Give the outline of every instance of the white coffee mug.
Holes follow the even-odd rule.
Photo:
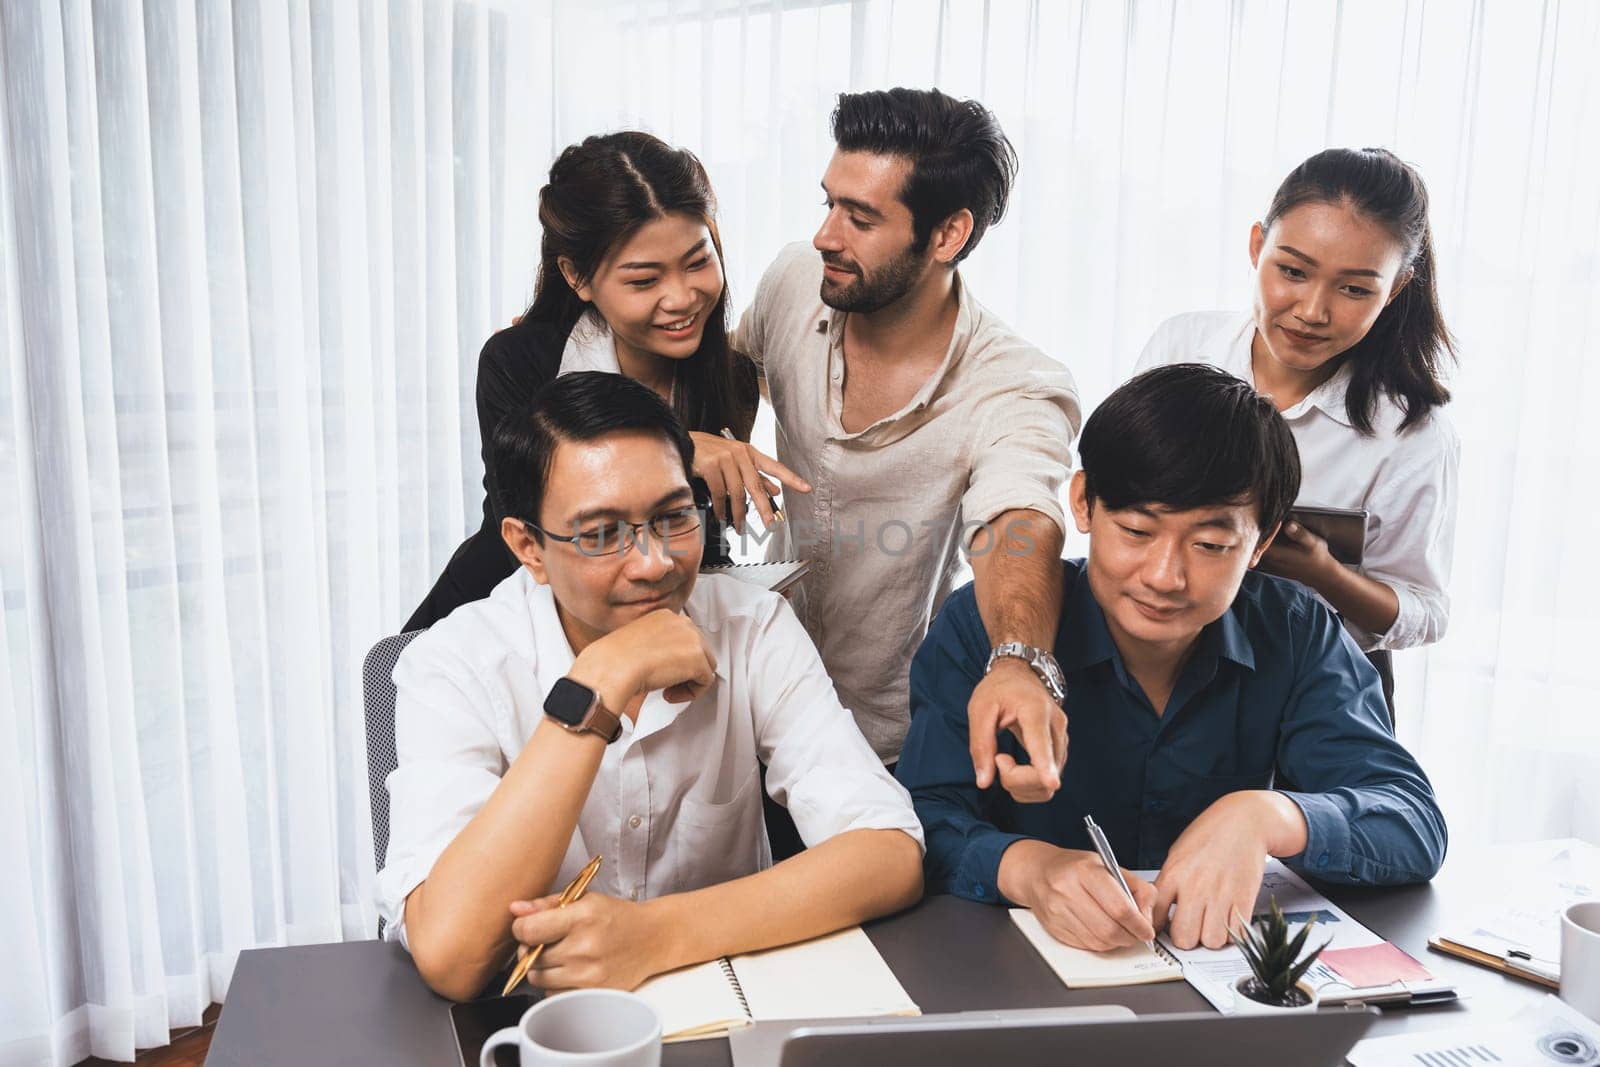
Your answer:
[[[583,989],[551,995],[532,1005],[523,1015],[516,1026],[503,1028],[489,1037],[480,1054],[480,1067],[494,1067],[494,1049],[505,1045],[517,1048],[521,1067],[659,1067],[662,1047],[662,1023],[648,1003],[634,994],[608,989]]]
[[[1590,1018],[1600,1022],[1600,900],[1574,904],[1567,908],[1562,918],[1560,968],[1560,998],[1569,1005]]]

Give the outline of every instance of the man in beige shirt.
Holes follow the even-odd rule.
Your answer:
[[[779,459],[813,486],[809,494],[785,493],[787,520],[774,531],[767,558],[808,558],[815,562],[793,602],[846,706],[881,759],[895,762],[908,725],[908,673],[911,659],[968,553],[993,654],[969,709],[976,781],[985,788],[995,779],[1019,800],[1044,799],[1057,789],[1066,746],[1059,671],[1051,657],[1060,594],[1064,516],[1058,494],[1071,468],[1071,443],[1082,421],[1075,386],[1067,370],[1021,339],[974,298],[956,268],[1003,212],[1017,161],[1010,145],[987,109],[934,91],[897,90],[841,95],[832,123],[837,149],[822,180],[828,213],[811,244],[786,247],[765,274],[735,342],[760,367],[777,416]],[[994,753],[997,730],[1016,732],[1030,758],[1026,766]]]

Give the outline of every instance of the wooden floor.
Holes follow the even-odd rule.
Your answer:
[[[214,1003],[204,1014],[201,1026],[171,1032],[171,1043],[166,1046],[140,1051],[135,1062],[142,1067],[202,1067],[206,1058],[216,1022],[222,1006]],[[77,1067],[119,1067],[118,1062],[92,1057],[81,1062]]]

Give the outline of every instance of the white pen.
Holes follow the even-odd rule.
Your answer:
[[[1137,911],[1137,901],[1122,873],[1120,866],[1104,833],[1091,816],[1086,814],[1084,820],[1088,833],[1101,860],[1118,883]],[[1143,942],[1154,954],[1155,948],[1153,940]]]

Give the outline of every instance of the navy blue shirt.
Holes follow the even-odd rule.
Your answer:
[[[1204,629],[1161,716],[1125,669],[1080,560],[1068,560],[1055,654],[1067,679],[1068,757],[1058,794],[1043,804],[1018,804],[998,784],[977,790],[969,752],[966,707],[991,651],[970,584],[949,597],[911,664],[911,723],[896,774],[910,792],[927,837],[927,889],[994,903],[1002,898],[996,885],[1001,854],[1016,839],[1035,838],[1069,849],[1091,849],[1082,818],[1092,813],[1125,868],[1156,869],[1188,824],[1217,799],[1234,791],[1276,788],[1300,806],[1309,828],[1307,849],[1285,863],[1327,881],[1374,884],[1421,882],[1437,872],[1446,848],[1446,826],[1425,773],[1391,734],[1379,677],[1333,614],[1298,583],[1250,572],[1229,610]],[[1020,742],[1003,732],[999,748],[1025,762]]]

